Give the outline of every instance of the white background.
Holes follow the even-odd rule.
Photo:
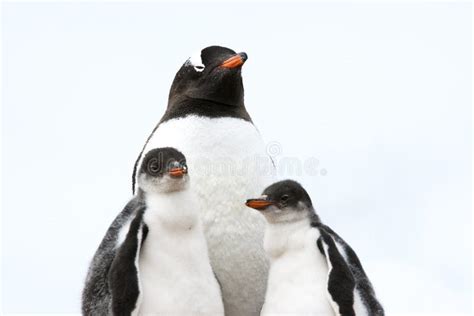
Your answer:
[[[243,69],[247,108],[266,141],[281,151],[276,160],[290,157],[302,162],[317,158],[319,174],[285,171],[280,175],[300,180],[310,193],[323,220],[347,240],[357,252],[388,313],[469,313],[471,309],[471,47],[471,8],[469,4],[269,4],[217,4],[171,4],[144,3],[90,4],[6,4],[3,9],[3,62],[2,267],[3,312],[79,312],[80,294],[88,263],[110,222],[131,196],[131,175],[133,163],[145,140],[165,109],[168,91],[175,72],[192,52],[213,43],[248,52],[249,59]]]

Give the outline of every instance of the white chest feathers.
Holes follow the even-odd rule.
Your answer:
[[[274,182],[274,168],[263,141],[254,125],[241,119],[231,118],[209,118],[189,116],[179,119],[174,119],[161,124],[149,140],[144,152],[159,147],[174,147],[185,155],[189,169],[191,188],[198,198],[199,214],[203,224],[212,266],[221,284],[227,316],[257,315],[261,308],[264,299],[268,268],[268,262],[263,248],[264,218],[257,212],[246,207],[244,201],[250,197],[260,195],[266,186]]]
[[[270,269],[265,303],[262,310],[262,315],[276,315],[280,314],[291,315],[335,315],[327,296],[327,286],[328,268],[325,259],[318,249],[316,242],[319,236],[318,230],[310,227],[308,219],[293,223],[277,224],[267,224],[265,235],[264,247],[270,258]]]
[[[139,262],[139,269],[141,293],[141,302],[139,311],[141,315],[224,315],[222,299],[219,286],[210,265],[207,247],[195,202],[190,190],[147,197],[147,208],[144,215],[144,222],[148,228],[148,233],[140,251]]]
[[[151,149],[159,147],[173,147],[181,151],[186,157],[193,188],[196,192],[202,205],[201,214],[205,227],[215,220],[221,220],[233,215],[239,215],[244,209],[246,214],[250,213],[242,204],[248,197],[260,194],[266,186],[273,182],[274,168],[258,131],[252,123],[236,118],[211,118],[192,116],[188,116],[184,118],[170,120],[160,125],[149,141],[145,149],[144,154]]]

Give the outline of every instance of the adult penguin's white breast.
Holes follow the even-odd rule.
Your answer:
[[[268,263],[263,247],[263,238],[265,223],[263,216],[244,206],[247,198],[260,195],[264,188],[273,182],[274,167],[259,132],[251,122],[242,119],[226,117],[220,118],[211,118],[191,115],[183,118],[173,119],[160,124],[146,145],[142,157],[151,149],[159,147],[173,147],[183,152],[187,159],[192,188],[198,195],[199,205],[213,268],[221,284],[226,307],[226,314],[232,315],[234,310],[247,315],[258,315],[259,311],[255,311],[263,302],[268,271]]]
[[[247,198],[253,194],[260,194],[266,186],[271,183],[274,172],[274,168],[263,141],[258,131],[252,123],[238,118],[212,118],[192,116],[170,120],[160,125],[150,139],[142,156],[149,150],[160,147],[173,147],[183,152],[187,159],[193,188],[198,192],[200,199],[204,200],[209,203],[209,209],[203,209],[203,218],[206,225],[210,225],[214,221],[224,220],[228,216],[236,216],[235,212],[223,209],[218,206],[230,205],[234,207],[238,206],[239,215],[258,218],[263,223],[261,215],[245,207],[244,203]]]

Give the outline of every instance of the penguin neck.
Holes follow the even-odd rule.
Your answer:
[[[151,228],[158,226],[161,228],[167,229],[175,231],[188,230],[196,226],[199,221],[199,216],[195,201],[191,189],[185,189],[185,190],[162,193],[155,192],[145,194],[146,210],[144,219],[146,224]]]
[[[265,250],[271,259],[275,259],[289,251],[295,251],[304,248],[306,236],[307,232],[311,229],[309,216],[294,221],[288,222],[289,221],[281,222],[267,222],[264,240],[264,246]]]
[[[181,96],[177,97],[171,97],[169,100],[167,109],[160,122],[161,123],[172,119],[181,118],[191,115],[213,118],[229,117],[242,119],[246,121],[252,122],[250,116],[245,107],[243,99],[236,104],[228,104],[201,98],[193,98],[186,96]]]

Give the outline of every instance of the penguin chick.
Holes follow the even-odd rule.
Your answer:
[[[300,184],[291,180],[285,180],[273,184],[266,188],[260,198],[247,200],[246,205],[261,212],[267,220],[264,242],[264,248],[270,258],[270,270],[265,301],[261,315],[287,314],[292,315],[384,315],[384,311],[378,300],[357,256],[350,246],[330,228],[321,222],[313,207],[310,196]]]
[[[189,187],[190,182],[185,156],[175,148],[154,148],[145,156],[139,170],[138,179],[138,193],[117,218],[107,233],[92,262],[83,295],[83,314],[92,315],[160,315],[164,314],[187,315],[223,315],[224,311],[220,288],[210,264],[206,242],[193,195]]]

